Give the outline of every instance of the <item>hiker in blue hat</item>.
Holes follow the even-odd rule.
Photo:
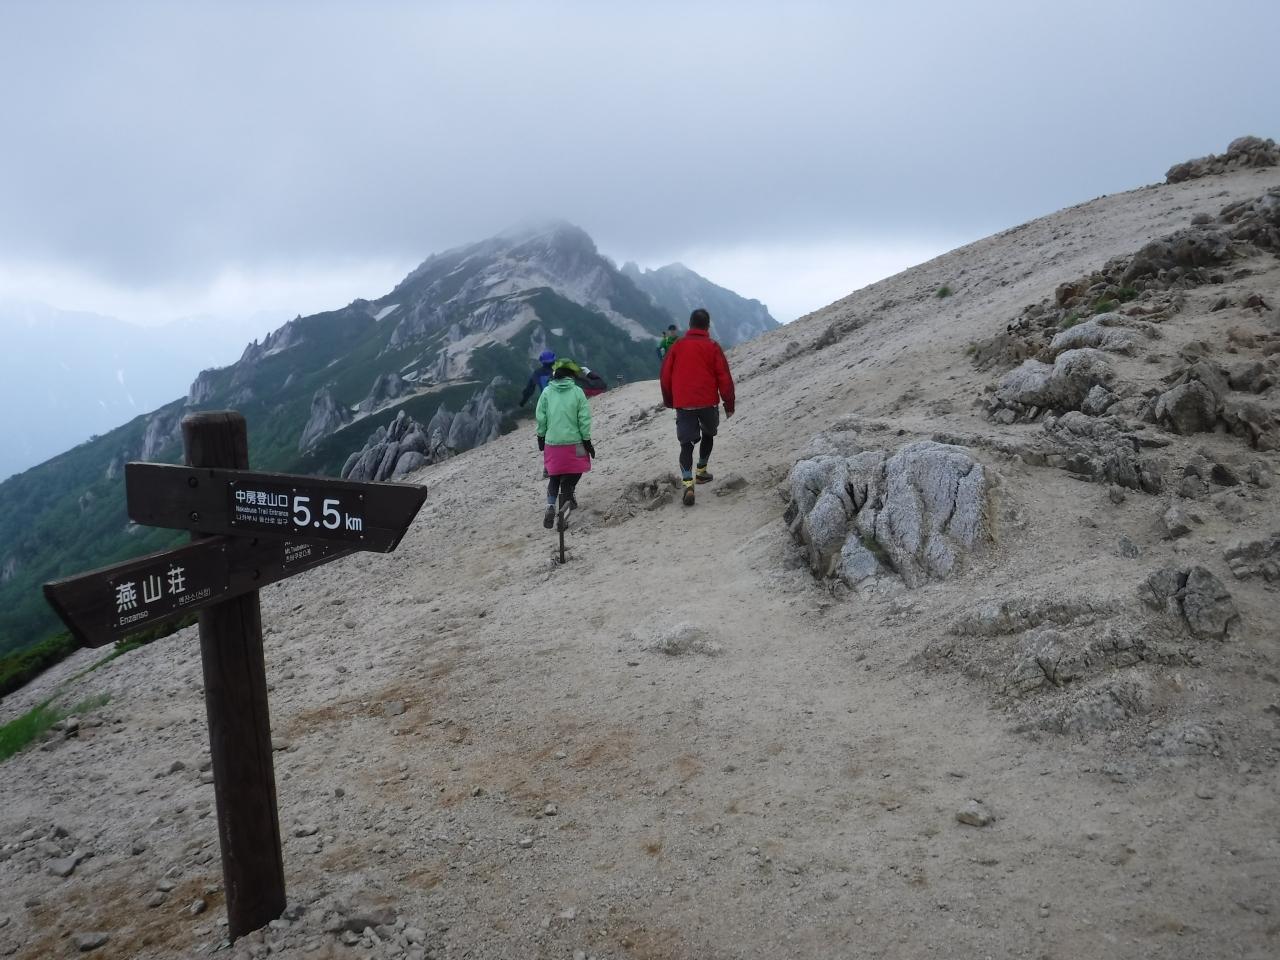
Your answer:
[[[556,359],[556,353],[550,350],[543,350],[538,358],[540,366],[532,372],[518,404],[523,407],[534,394],[546,388],[547,384],[552,378],[552,365]]]

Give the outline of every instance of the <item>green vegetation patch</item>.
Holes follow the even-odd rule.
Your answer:
[[[82,716],[105,705],[109,700],[109,695],[101,694],[81,701],[70,707],[54,707],[51,700],[43,702],[22,715],[0,726],[0,762],[7,760],[41,737],[59,721],[71,716]]]
[[[954,292],[950,286],[945,284],[937,289],[935,296],[940,299],[946,298],[952,295]]]
[[[192,625],[198,621],[198,614],[193,612],[175,621],[160,624],[124,637],[116,641],[111,652],[71,678],[72,682],[94,671],[124,654],[154,642]]]
[[[0,699],[20,688],[36,676],[65,659],[78,649],[78,644],[69,633],[64,632],[55,635],[33,646],[0,657]]]

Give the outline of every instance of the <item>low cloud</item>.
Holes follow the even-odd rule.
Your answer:
[[[31,301],[53,304],[64,310],[92,312],[151,327],[185,318],[234,319],[242,322],[257,315],[263,317],[264,333],[287,318],[340,308],[360,297],[373,299],[389,292],[419,261],[342,260],[257,267],[222,267],[207,278],[193,277],[135,286],[94,275],[70,265],[21,262],[0,264],[0,301]]]

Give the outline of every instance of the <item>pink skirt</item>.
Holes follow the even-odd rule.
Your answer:
[[[579,444],[567,444],[557,445],[547,444],[544,449],[544,464],[548,475],[581,474],[588,472],[591,468],[591,459],[584,452],[579,456]]]

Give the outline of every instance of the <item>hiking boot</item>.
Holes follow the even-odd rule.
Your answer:
[[[697,484],[701,484],[710,482],[714,479],[713,475],[708,472],[704,466],[697,469],[695,476]]]
[[[695,493],[693,480],[684,481],[683,501],[683,505],[688,506],[693,506],[695,501]]]
[[[556,507],[552,505],[548,505],[544,513],[543,524],[544,528],[551,529],[554,523],[556,515]]]

